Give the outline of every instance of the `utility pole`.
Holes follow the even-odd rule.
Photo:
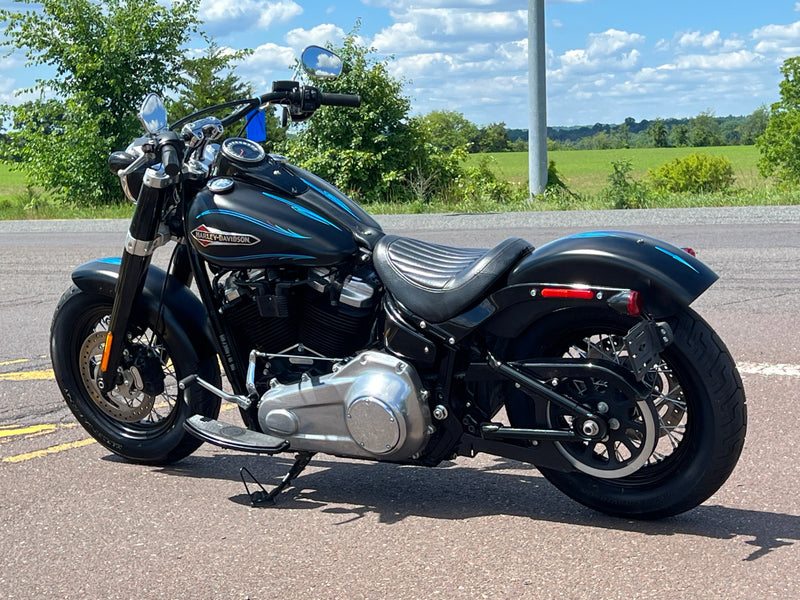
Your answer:
[[[547,182],[547,138],[545,29],[544,0],[529,0],[528,21],[529,34],[528,43],[529,93],[529,176],[530,193],[531,197],[543,193]]]

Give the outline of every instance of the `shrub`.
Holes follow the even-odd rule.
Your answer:
[[[629,160],[612,161],[612,170],[607,179],[609,185],[601,191],[601,199],[611,202],[612,206],[619,209],[630,208],[642,208],[646,206],[650,191],[645,183],[636,180],[629,174],[633,167]]]
[[[725,192],[734,184],[733,166],[727,157],[716,157],[707,155],[703,153],[694,153],[688,156],[666,163],[657,169],[649,169],[648,174],[653,188],[658,191],[685,193]]]

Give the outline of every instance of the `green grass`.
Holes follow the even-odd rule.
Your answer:
[[[736,190],[723,194],[673,194],[649,199],[644,207],[680,208],[703,206],[772,205],[800,204],[800,186],[783,186],[761,177],[757,171],[758,151],[754,146],[726,146],[728,147],[559,151],[549,152],[548,158],[555,161],[557,169],[574,196],[561,194],[530,202],[524,198],[528,176],[528,153],[471,154],[468,159],[471,165],[486,161],[499,178],[523,187],[523,193],[516,198],[499,203],[479,198],[439,200],[427,202],[385,202],[366,205],[365,209],[374,214],[457,212],[467,213],[511,211],[586,209],[605,209],[613,207],[613,202],[602,198],[601,192],[608,184],[607,178],[612,169],[612,162],[626,160],[632,164],[631,176],[639,180],[646,179],[648,169],[654,169],[669,161],[697,152],[726,157],[732,162],[736,179]],[[22,219],[129,218],[134,207],[129,203],[103,207],[81,207],[74,203],[59,201],[39,191],[27,187],[24,174],[8,170],[8,166],[0,165],[0,220]]]
[[[99,207],[88,207],[56,199],[38,189],[28,187],[24,173],[10,170],[8,166],[0,164],[0,220],[68,219],[91,218],[130,218],[133,211],[133,205],[128,203]]]
[[[667,162],[697,152],[705,153],[712,156],[726,156],[733,165],[737,186],[748,189],[763,187],[766,181],[758,175],[757,164],[759,152],[755,146],[724,146],[701,148],[648,148],[601,150],[565,150],[548,152],[548,159],[555,161],[556,168],[571,191],[581,195],[593,195],[599,193],[607,184],[607,177],[612,169],[612,162],[624,160],[630,161],[632,168],[631,175],[638,180],[645,178],[649,169],[655,169]],[[528,153],[492,153],[469,155],[469,161],[476,163],[488,158],[492,169],[499,177],[517,183],[528,182]]]

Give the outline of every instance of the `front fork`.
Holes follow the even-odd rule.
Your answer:
[[[115,290],[114,301],[97,383],[100,390],[111,390],[116,386],[119,368],[125,344],[125,338],[133,308],[143,288],[153,251],[164,241],[157,235],[165,199],[170,192],[175,182],[175,178],[168,175],[161,169],[148,168],[145,175],[127,237]]]

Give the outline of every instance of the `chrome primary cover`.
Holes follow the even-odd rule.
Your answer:
[[[259,423],[265,433],[289,439],[291,449],[323,452],[336,455],[401,460],[412,457],[425,447],[432,429],[429,410],[419,378],[411,365],[393,356],[375,351],[366,351],[323,377],[304,377],[299,383],[287,385],[276,384],[261,399],[258,412]]]

